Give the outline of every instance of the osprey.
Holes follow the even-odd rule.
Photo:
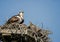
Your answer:
[[[7,24],[17,22],[15,23],[19,23],[22,24],[24,21],[23,13],[25,13],[21,11],[20,13],[19,11],[19,14],[11,17],[7,22]]]

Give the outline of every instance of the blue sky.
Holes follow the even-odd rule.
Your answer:
[[[60,18],[59,20],[60,16],[60,0],[0,0],[0,25],[4,24],[6,21],[8,19],[12,16],[17,14],[20,10],[23,10],[24,12],[25,24],[29,24],[29,21],[33,22],[35,24],[40,27],[41,27],[41,22],[43,22],[44,26],[43,25],[44,29],[48,29],[52,31],[54,33],[50,35],[50,38],[52,38],[52,42],[60,42],[60,36],[59,38],[60,34]]]

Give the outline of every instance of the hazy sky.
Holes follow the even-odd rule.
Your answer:
[[[60,42],[60,18],[59,20],[60,16],[60,0],[0,0],[0,25],[4,24],[6,21],[8,19],[12,16],[17,14],[20,10],[23,10],[24,12],[25,24],[29,24],[29,21],[33,22],[35,25],[36,23],[36,25],[41,27],[41,22],[43,22],[44,26],[43,25],[44,29],[48,29],[52,31],[54,33],[50,35],[50,38],[52,38],[52,42]]]

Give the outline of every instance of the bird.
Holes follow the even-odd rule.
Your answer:
[[[12,16],[9,20],[8,18],[7,24],[13,23],[17,23],[21,24],[24,23],[24,15],[23,17],[24,12],[22,11],[20,12],[16,15]]]

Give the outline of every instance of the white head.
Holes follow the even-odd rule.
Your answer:
[[[20,13],[19,11],[19,15],[22,19],[24,16],[23,17],[24,12],[22,10]]]

